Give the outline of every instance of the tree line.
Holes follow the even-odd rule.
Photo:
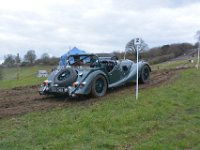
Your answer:
[[[45,65],[54,65],[58,64],[59,58],[55,57],[50,57],[48,53],[43,53],[40,58],[37,59],[37,57],[35,51],[36,50],[30,50],[25,54],[23,59],[18,55],[8,54],[4,56],[4,61],[2,65],[8,67],[13,67],[17,65],[24,66],[29,66],[38,64]]]
[[[148,46],[143,40],[143,46],[142,50],[139,54],[139,58],[147,61],[151,64],[161,63],[185,54],[188,51],[192,49],[196,49],[198,47],[198,43],[193,44],[189,43],[181,43],[164,45],[159,47],[155,47],[147,50]],[[43,53],[39,59],[38,57],[38,60],[36,55],[35,50],[30,50],[25,54],[23,59],[18,56],[20,55],[6,54],[4,58],[3,66],[10,67],[12,67],[18,65],[23,66],[38,65],[57,65],[59,61],[59,58],[55,57],[50,57],[48,53]],[[134,60],[136,59],[136,52],[133,47],[133,50],[128,51],[126,57],[127,59]],[[124,58],[124,52],[116,51],[115,51],[111,54],[117,56],[122,59]]]
[[[194,44],[194,45],[190,43],[179,43],[175,44],[171,44],[165,45],[159,47],[155,47],[148,50],[142,50],[139,54],[139,59],[143,59],[147,61],[151,64],[155,64],[170,60],[179,56],[181,56],[190,51],[193,49],[197,49],[198,45],[198,43]],[[136,60],[136,52],[134,51],[128,51],[126,57],[127,59]],[[113,54],[114,55],[118,56],[119,58],[123,58],[124,56],[124,52],[114,51]]]

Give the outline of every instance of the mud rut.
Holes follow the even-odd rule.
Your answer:
[[[90,96],[71,99],[63,98],[65,97],[58,98],[51,96],[42,96],[38,94],[38,86],[20,87],[7,90],[0,90],[0,119],[7,117],[16,116],[35,111],[48,110],[57,107],[65,107],[65,108],[69,107],[73,105],[91,105],[96,102],[100,100],[105,100],[109,97],[114,95],[126,93],[126,91],[131,91],[132,93],[135,86],[136,85],[132,83],[125,86],[118,88],[109,90],[106,95],[102,98],[92,98],[88,97]],[[149,83],[145,84],[140,84],[139,87],[140,89],[144,89],[153,87],[168,83],[174,79],[178,78],[179,76],[179,72],[184,69],[170,69],[172,70],[153,71],[151,74],[151,78]]]

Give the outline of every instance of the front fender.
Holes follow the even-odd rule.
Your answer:
[[[129,76],[128,81],[128,82],[133,81],[135,81],[137,76],[137,64],[133,64],[135,65],[132,65]],[[151,69],[148,63],[143,61],[139,61],[141,62],[138,62],[138,77],[140,77],[142,69],[146,64],[149,68],[151,72]]]
[[[137,65],[136,63],[131,66],[131,67],[128,75],[120,80],[114,83],[109,85],[109,89],[110,88],[121,86],[129,82],[136,81],[137,75]],[[143,61],[139,61],[141,62],[138,62],[138,76],[140,76],[142,68],[144,67],[142,66],[148,65],[148,67],[149,67],[148,63]]]
[[[147,62],[141,61],[140,63],[139,61],[138,68],[138,76],[140,77],[142,69],[144,66],[148,66],[148,67],[151,73],[151,67],[150,66]]]

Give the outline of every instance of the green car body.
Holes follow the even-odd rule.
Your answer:
[[[48,78],[48,80],[43,83],[39,91],[40,94],[65,94],[69,96],[83,95],[87,95],[91,93],[93,96],[97,97],[105,95],[107,89],[112,88],[118,87],[127,84],[125,83],[136,81],[137,69],[137,64],[130,60],[117,60],[110,57],[98,57],[92,54],[85,54],[83,55],[72,55],[68,57],[68,65],[61,69],[58,69],[52,72]],[[148,82],[150,75],[151,68],[147,62],[141,61],[138,64],[139,78],[140,82],[144,83]],[[68,80],[67,76],[65,79],[65,70],[69,72],[66,74],[74,74],[68,77],[72,78],[71,79],[69,84]],[[75,61],[75,63],[70,63],[71,58],[78,58],[78,61]],[[62,76],[64,77],[63,80],[66,80],[66,83],[61,83],[63,82],[56,79],[59,78],[62,80]],[[77,64],[84,61],[86,64]],[[92,62],[92,60],[93,59],[96,61]],[[60,77],[59,75],[60,72]]]

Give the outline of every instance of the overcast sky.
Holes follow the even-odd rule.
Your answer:
[[[38,57],[40,57],[42,53],[47,52],[52,55],[59,56],[63,54],[71,47],[71,48],[75,46],[89,52],[111,52],[115,50],[123,50],[127,42],[136,37],[141,37],[150,47],[160,46],[166,44],[184,42],[196,42],[194,36],[197,30],[200,30],[200,0],[113,0],[39,0],[0,0],[0,62],[6,54],[17,54],[19,51],[21,58],[28,50],[32,49],[35,50]]]

